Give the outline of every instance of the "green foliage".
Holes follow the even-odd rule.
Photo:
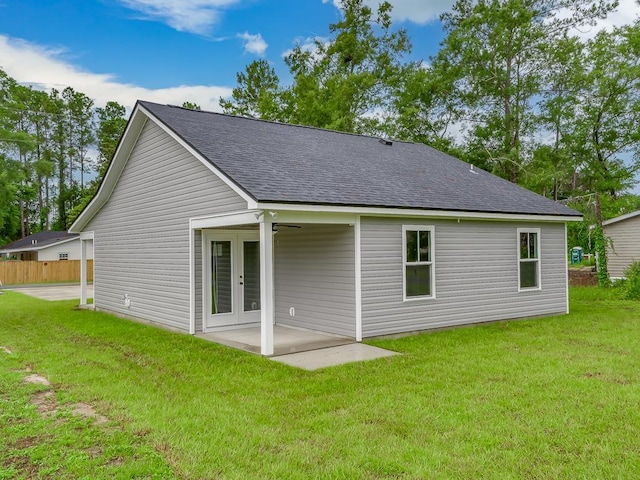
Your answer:
[[[625,277],[625,281],[623,286],[625,298],[629,300],[640,300],[640,261],[635,261],[625,269],[624,273]]]
[[[98,126],[96,134],[98,150],[97,169],[99,173],[99,178],[102,178],[106,172],[106,170],[114,155],[120,139],[125,129],[127,121],[125,117],[126,113],[125,107],[115,102],[109,101],[104,108],[97,108],[96,112],[98,119]]]
[[[280,98],[282,94],[278,76],[266,60],[257,60],[249,64],[246,68],[246,72],[237,73],[237,86],[232,90],[232,100],[220,99],[220,105],[225,113],[265,119],[266,120],[278,120],[282,118],[282,102]]]
[[[201,106],[196,103],[188,101],[184,101],[182,105],[183,108],[194,110],[201,110]]]
[[[399,60],[410,51],[410,43],[405,30],[391,31],[391,5],[387,2],[381,3],[375,12],[361,0],[341,1],[342,19],[328,27],[333,37],[327,41],[317,39],[310,45],[298,45],[284,58],[294,82],[289,86],[282,86],[274,69],[265,60],[255,61],[246,67],[246,71],[237,75],[238,86],[234,89],[230,100],[221,99],[223,112],[313,126],[349,132],[374,132],[380,128],[380,120],[366,116],[377,109],[386,108],[392,87],[401,69]]]
[[[611,282],[608,273],[606,239],[602,226],[594,226],[593,233],[594,249],[597,260],[597,273],[598,283],[600,287],[609,287]]]

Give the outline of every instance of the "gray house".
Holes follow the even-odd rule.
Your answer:
[[[69,233],[64,231],[43,231],[22,238],[0,248],[0,257],[7,259],[13,259],[27,261],[46,261],[69,260],[80,260],[80,247],[81,243],[78,235]],[[91,246],[89,243],[87,253],[87,258],[92,260],[93,256]]]
[[[604,232],[610,241],[607,247],[607,264],[610,277],[614,279],[620,279],[624,277],[624,272],[629,265],[634,261],[640,261],[640,210],[604,221],[603,224]]]
[[[273,354],[274,324],[331,333],[361,340],[366,337],[489,321],[568,312],[566,222],[581,219],[581,214],[424,145],[231,116],[138,101],[100,190],[72,226],[84,242],[94,240],[94,308],[151,321],[197,334],[259,325],[262,355]],[[87,303],[83,282],[81,303]]]

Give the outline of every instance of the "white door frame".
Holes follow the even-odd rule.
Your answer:
[[[258,231],[238,230],[215,230],[202,230],[202,276],[203,294],[202,298],[203,306],[203,333],[232,328],[239,328],[243,326],[256,325],[260,322],[261,315],[260,310],[244,313],[243,296],[243,291],[241,286],[245,279],[241,277],[244,261],[242,248],[243,242],[247,240],[259,242],[259,235]],[[210,246],[212,241],[230,241],[231,273],[231,312],[211,315],[210,311],[211,299],[211,255]]]

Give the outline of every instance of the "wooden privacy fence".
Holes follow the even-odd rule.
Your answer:
[[[80,282],[80,260],[63,260],[61,261],[0,261],[0,281],[4,285],[10,285],[40,283],[69,282]],[[93,260],[87,260],[87,281],[93,281]]]

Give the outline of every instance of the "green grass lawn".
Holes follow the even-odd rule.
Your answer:
[[[499,323],[371,342],[404,355],[308,372],[182,334],[176,334],[95,312],[74,310],[74,302],[45,302],[11,292],[0,296],[0,345],[10,348],[11,355],[0,349],[0,478],[356,478],[587,478],[640,478],[640,303],[616,300],[616,292],[585,288],[572,290],[572,312],[569,316]],[[43,417],[32,402],[36,393],[51,390],[57,410]],[[73,404],[88,403],[110,420],[104,424],[72,414]],[[24,384],[21,379],[35,372],[50,379],[51,386]]]

